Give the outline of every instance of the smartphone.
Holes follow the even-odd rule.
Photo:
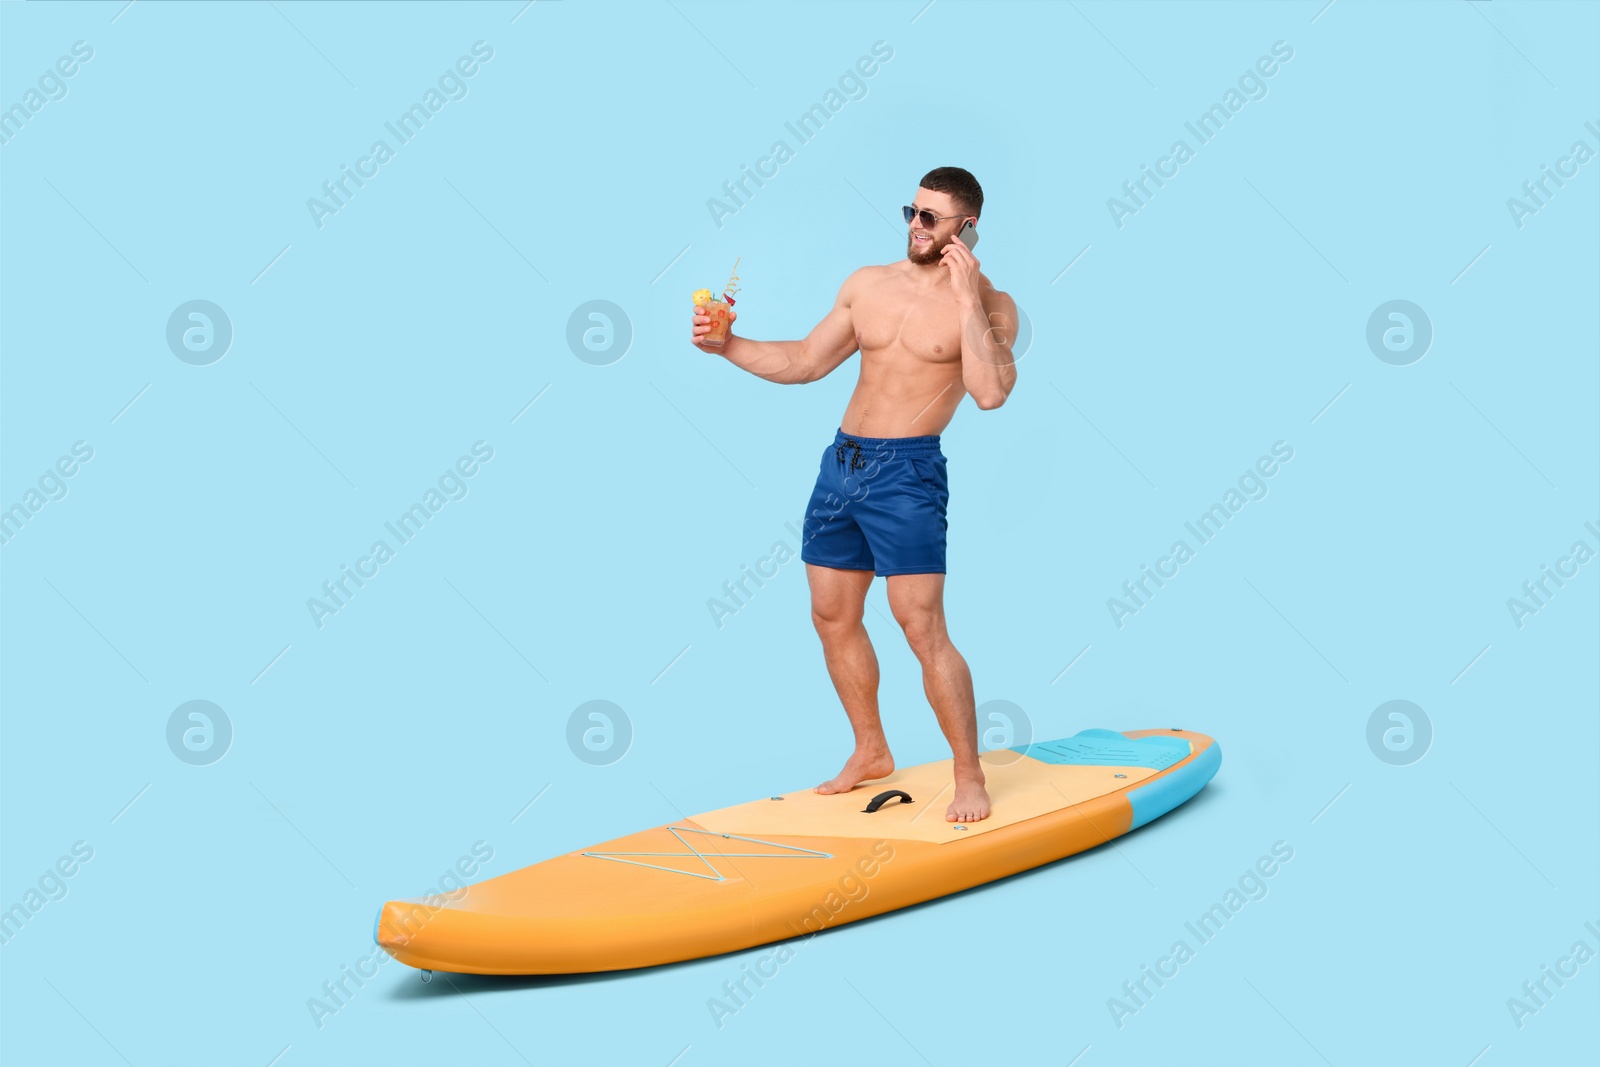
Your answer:
[[[965,245],[968,247],[969,251],[973,249],[978,241],[978,235],[973,220],[968,218],[958,232],[958,235]]]

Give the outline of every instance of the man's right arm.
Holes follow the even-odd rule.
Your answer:
[[[702,350],[719,354],[735,365],[761,378],[781,384],[798,384],[817,380],[831,372],[857,351],[856,339],[851,306],[869,268],[861,268],[849,276],[839,290],[835,303],[823,320],[803,340],[769,342],[750,339],[731,334],[723,347],[703,347]]]

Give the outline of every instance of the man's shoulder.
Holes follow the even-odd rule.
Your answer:
[[[847,277],[841,287],[842,291],[849,294],[858,294],[865,288],[888,279],[896,268],[893,264],[876,265],[870,264],[856,269]]]
[[[899,269],[901,264],[895,263],[888,264],[869,264],[858,268],[851,274],[850,278],[873,279],[887,277]]]

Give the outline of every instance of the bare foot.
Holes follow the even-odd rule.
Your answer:
[[[893,772],[895,765],[891,754],[887,748],[868,751],[857,750],[853,753],[838,776],[815,787],[814,791],[820,794],[833,794],[851,791],[863,781],[887,776]]]
[[[957,781],[953,800],[948,807],[946,817],[947,821],[959,823],[971,823],[988,817],[990,813],[990,799],[986,791],[984,781],[979,779],[974,781]]]

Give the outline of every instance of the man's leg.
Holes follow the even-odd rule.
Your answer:
[[[952,750],[954,761],[955,795],[946,812],[947,822],[972,822],[988,817],[991,808],[978,752],[974,694],[969,667],[948,636],[942,599],[945,577],[942,573],[892,575],[887,578],[890,606],[922,668],[925,692]]]
[[[894,764],[881,724],[877,699],[879,668],[875,653],[863,624],[864,597],[875,574],[870,570],[844,570],[807,563],[806,568],[811,594],[813,622],[822,643],[829,673],[854,732],[855,750],[838,776],[814,788],[817,793],[829,794],[849,791],[865,780],[883,777],[893,772]]]

